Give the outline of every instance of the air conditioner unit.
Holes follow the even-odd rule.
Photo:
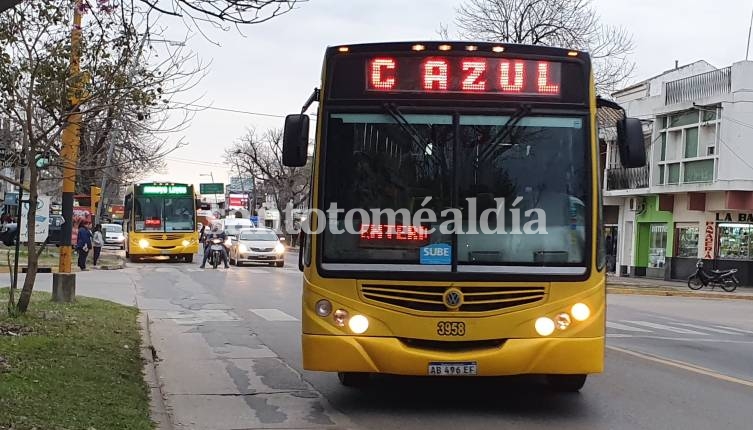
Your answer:
[[[629,201],[629,207],[630,211],[635,212],[638,214],[643,214],[646,210],[646,197],[631,197]]]

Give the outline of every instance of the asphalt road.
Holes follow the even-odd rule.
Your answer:
[[[300,366],[300,306],[301,276],[296,267],[296,255],[289,255],[285,268],[258,266],[200,271],[197,264],[138,263],[128,265],[136,269],[143,287],[151,296],[180,298],[182,306],[189,307],[197,283],[252,328],[253,336],[233,335],[232,342],[265,345],[289,366],[302,373],[304,379],[328,401],[330,406],[344,415],[359,428],[379,430],[384,429],[626,429],[753,429],[753,302],[692,299],[650,296],[609,296],[607,361],[605,374],[591,376],[580,394],[552,394],[539,379],[528,377],[457,380],[386,377],[378,378],[368,390],[342,388],[334,374],[303,371]],[[169,282],[166,277],[176,270],[191,279],[194,291],[178,282]]]

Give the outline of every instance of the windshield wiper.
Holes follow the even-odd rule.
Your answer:
[[[530,113],[531,107],[525,104],[519,106],[515,111],[510,118],[502,127],[494,137],[490,139],[489,146],[480,155],[476,160],[485,160],[497,149],[498,145],[504,141],[513,131],[513,130],[520,121]]]
[[[416,145],[420,148],[423,153],[430,144],[428,140],[424,139],[421,135],[405,117],[394,103],[383,103],[382,106],[385,112],[387,112],[406,134],[408,134]]]

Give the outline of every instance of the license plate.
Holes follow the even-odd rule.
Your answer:
[[[428,376],[472,376],[477,375],[477,362],[430,362],[428,368]]]

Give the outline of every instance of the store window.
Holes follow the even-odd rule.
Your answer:
[[[718,227],[719,247],[718,258],[729,259],[753,259],[753,245],[750,239],[753,234],[753,224],[744,224],[722,223]]]
[[[700,231],[698,225],[692,226],[681,226],[676,229],[676,246],[675,257],[694,258],[698,256],[699,235]]]
[[[667,224],[650,224],[649,245],[649,267],[654,268],[663,268],[665,264],[666,249],[667,241]]]

